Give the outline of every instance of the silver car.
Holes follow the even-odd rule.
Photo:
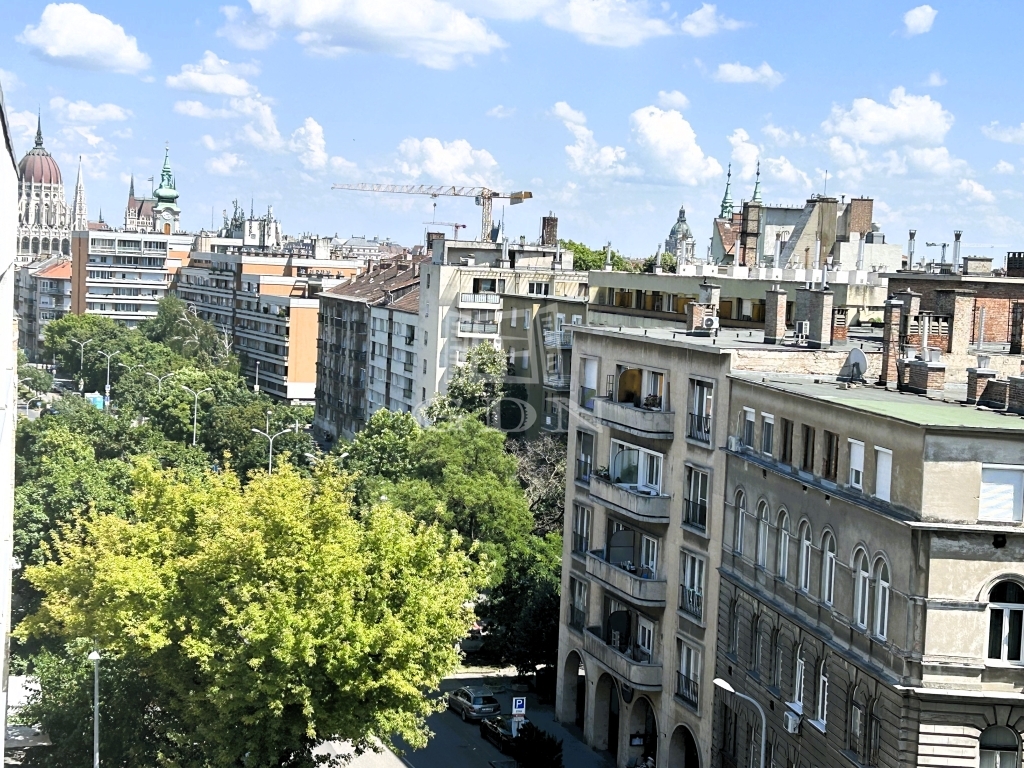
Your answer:
[[[449,694],[447,701],[449,709],[462,716],[463,721],[476,720],[500,714],[500,704],[489,688],[482,686],[465,686]]]

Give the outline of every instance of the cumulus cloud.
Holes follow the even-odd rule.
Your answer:
[[[927,86],[932,87],[940,87],[947,84],[947,80],[942,76],[940,72],[936,70],[930,73],[926,83]]]
[[[755,144],[751,143],[749,134],[743,128],[738,128],[727,138],[733,149],[731,155],[733,162],[737,165],[739,177],[748,180],[754,177],[760,155],[760,150]]]
[[[1005,143],[1024,144],[1024,123],[1017,127],[1003,127],[997,121],[981,128],[983,134],[987,137],[993,140]]]
[[[718,82],[735,83],[746,83],[763,84],[772,89],[784,81],[784,76],[765,62],[756,68],[737,63],[721,63],[713,76]]]
[[[992,192],[976,181],[968,179],[962,179],[956,188],[968,197],[972,201],[983,203],[994,203],[996,198]]]
[[[0,68],[0,85],[5,93],[9,93],[18,89],[22,84],[20,78],[13,72]]]
[[[303,167],[309,170],[321,170],[327,167],[328,159],[328,154],[326,150],[326,142],[322,126],[311,117],[307,117],[302,125],[292,133],[289,146],[292,151],[296,152]]]
[[[573,34],[588,44],[616,47],[630,47],[638,45],[651,38],[669,35],[673,30],[664,20],[652,17],[648,13],[647,3],[642,0],[561,0],[550,4],[541,15],[542,20],[550,26]]]
[[[944,109],[940,103],[927,96],[908,95],[904,87],[897,87],[890,92],[888,105],[879,103],[869,98],[856,98],[848,110],[837,105],[833,106],[830,117],[821,125],[827,133],[844,137],[863,144],[882,144],[900,142],[935,145],[941,143],[954,122],[953,115]]]
[[[587,175],[634,176],[640,173],[639,169],[625,164],[626,150],[619,146],[600,146],[594,137],[594,132],[587,127],[585,114],[572,108],[565,102],[558,102],[553,107],[552,114],[563,122],[575,139],[574,143],[565,147],[571,169]]]
[[[499,104],[492,108],[486,112],[486,116],[502,119],[510,117],[514,115],[516,110]]]
[[[650,155],[659,171],[670,178],[683,184],[697,185],[722,174],[722,167],[716,159],[706,155],[698,144],[694,130],[678,111],[661,109],[653,105],[636,110],[630,117],[636,143]]]
[[[658,97],[657,102],[659,106],[665,109],[675,109],[681,111],[687,109],[690,104],[689,100],[684,94],[677,90],[667,91],[658,91]]]
[[[217,36],[225,38],[237,47],[248,50],[262,50],[269,46],[276,37],[276,32],[259,23],[259,21],[248,15],[238,6],[227,5],[220,8],[221,13],[225,16],[225,24],[216,31]]]
[[[1013,174],[1015,171],[1014,165],[1004,160],[1000,160],[994,167],[993,172],[1004,175]]]
[[[16,40],[29,46],[39,55],[54,62],[81,68],[135,74],[146,70],[150,64],[150,57],[139,50],[136,38],[127,34],[123,28],[102,15],[90,12],[85,6],[77,3],[50,3],[44,8],[38,25],[27,25]]]
[[[238,155],[233,153],[225,152],[220,155],[209,159],[206,164],[207,169],[210,173],[228,176],[233,175],[245,165],[244,160]]]
[[[794,145],[804,145],[806,138],[797,131],[789,132],[781,128],[769,123],[763,127],[762,132],[772,140],[776,144],[781,146]]]
[[[330,158],[330,165],[333,170],[341,172],[349,172],[354,170],[358,167],[357,164],[340,156],[334,156]]]
[[[929,5],[925,4],[914,8],[905,13],[903,19],[905,27],[905,31],[908,36],[912,36],[930,32],[938,11]]]
[[[937,175],[947,175],[953,173],[963,173],[968,170],[966,162],[952,156],[947,147],[907,148],[907,161],[917,169]]]
[[[781,182],[794,186],[800,186],[806,188],[811,188],[811,181],[807,173],[795,167],[792,162],[784,156],[776,158],[766,158],[765,162],[767,169],[771,176]]]
[[[249,122],[244,125],[241,132],[241,138],[259,149],[274,151],[282,149],[284,143],[276,124],[276,118],[269,102],[263,97],[256,96],[231,99],[229,103],[233,112],[240,116],[249,118]]]
[[[22,140],[26,142],[32,141],[36,131],[37,125],[37,114],[30,111],[13,112],[13,111],[8,113],[8,117],[11,127],[13,133]]]
[[[400,158],[399,167],[403,173],[414,178],[427,176],[441,183],[458,185],[500,187],[500,173],[497,161],[487,150],[473,148],[469,142],[463,139],[447,142],[431,137],[421,139],[409,138],[401,142],[398,148]]]
[[[717,12],[717,7],[713,4],[703,3],[701,7],[684,18],[681,27],[683,32],[694,37],[705,37],[713,35],[721,31],[731,31],[746,26],[743,22],[729,18]]]
[[[207,119],[216,118],[226,118],[236,116],[232,110],[224,109],[212,108],[198,101],[192,100],[185,100],[174,103],[173,109],[176,113],[191,117]]]
[[[60,97],[54,97],[49,102],[50,108],[58,114],[62,120],[73,123],[92,123],[127,120],[131,115],[131,111],[112,103],[93,105],[83,100],[72,102]]]
[[[253,75],[258,73],[258,69],[252,64],[234,64],[218,57],[214,52],[207,50],[198,64],[183,64],[180,74],[167,76],[166,83],[171,88],[196,91],[211,94],[239,97],[248,96],[256,93],[256,88],[244,79],[244,75]]]

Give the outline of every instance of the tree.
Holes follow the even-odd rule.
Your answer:
[[[338,443],[333,452],[334,457],[344,456],[345,467],[354,474],[355,497],[358,504],[371,503],[381,495],[383,487],[414,476],[413,444],[419,437],[422,429],[411,414],[380,409],[371,416],[364,429],[359,432],[351,443]]]
[[[575,271],[603,270],[605,262],[605,249],[595,250],[590,248],[584,244],[569,240],[560,240],[561,247],[573,253],[573,265]],[[622,255],[613,249],[611,253],[612,266],[614,271],[636,271],[636,265],[622,257]]]
[[[244,402],[224,405],[215,404],[204,418],[203,443],[210,454],[218,460],[227,463],[244,478],[252,469],[266,468],[268,461],[268,440],[252,431],[253,427],[265,431],[267,427],[267,412],[270,412],[270,435],[274,434],[299,424],[299,432],[289,431],[277,437],[274,443],[275,466],[288,454],[296,465],[307,465],[306,455],[314,452],[316,448],[313,439],[304,428],[312,419],[311,408],[304,406],[286,406],[275,403],[266,397],[253,395]]]
[[[504,381],[507,371],[506,357],[501,349],[488,342],[482,342],[469,349],[465,364],[457,367],[449,380],[446,394],[437,396],[426,409],[426,415],[434,422],[456,419],[466,413],[478,415],[494,425],[498,415],[496,407],[504,394]]]
[[[429,694],[458,664],[456,644],[473,622],[467,603],[474,598],[483,577],[455,536],[419,522],[390,502],[353,513],[348,478],[323,461],[312,478],[303,478],[287,464],[272,475],[257,472],[245,487],[232,471],[193,477],[140,462],[134,466],[132,508],[128,517],[89,514],[61,534],[47,563],[27,568],[27,577],[44,595],[40,609],[19,627],[18,635],[95,639],[105,657],[124,660],[149,682],[155,706],[180,732],[163,731],[159,736],[196,747],[191,757],[174,756],[178,765],[314,766],[313,750],[327,740],[351,740],[357,748],[373,748],[375,738],[388,745],[396,734],[415,748],[427,743],[426,716],[440,707]],[[50,731],[56,744],[70,735]]]
[[[671,273],[675,273],[677,268],[677,261],[675,255],[670,253],[661,253],[661,266],[664,272]],[[640,271],[644,273],[654,273],[655,266],[657,262],[657,255],[653,255],[646,258],[641,265]]]
[[[509,440],[506,448],[518,461],[517,475],[526,497],[534,522],[534,534],[541,535],[562,530],[565,504],[565,486],[567,455],[567,446],[563,439],[545,434],[531,440]]]
[[[18,350],[18,370],[19,388],[27,391],[31,394],[37,394],[48,392],[53,386],[53,377],[48,371],[31,365],[23,351]]]
[[[512,754],[518,765],[528,768],[563,768],[562,742],[531,723],[525,723],[519,730],[519,734],[513,743]]]
[[[158,302],[157,315],[141,324],[138,330],[151,341],[161,343],[199,368],[222,367],[237,373],[239,369],[238,360],[232,353],[230,336],[217,330],[211,323],[199,317],[195,309],[179,298],[168,296]]]

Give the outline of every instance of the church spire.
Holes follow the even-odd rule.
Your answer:
[[[82,158],[80,155],[76,185],[74,192],[71,216],[71,227],[73,231],[83,231],[88,230],[88,217],[83,175]]]
[[[731,219],[733,212],[733,206],[730,192],[731,176],[731,163],[728,167],[727,178],[727,183],[721,205],[720,218],[725,219]]]
[[[43,148],[43,137],[41,129],[41,109],[37,114],[37,129],[35,139],[35,148]]]
[[[135,198],[134,181],[134,175],[132,172],[131,176],[129,194],[129,198],[130,200]]]
[[[763,204],[760,186],[760,162],[758,159],[757,165],[756,178],[754,190],[752,199],[752,203],[759,204]]]

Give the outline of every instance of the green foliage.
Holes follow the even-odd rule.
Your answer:
[[[534,533],[542,536],[552,532],[560,532],[563,527],[567,454],[567,445],[563,438],[545,434],[530,440],[510,440],[506,448],[518,461],[517,473],[534,520]]]
[[[150,700],[162,719],[153,725],[160,740],[193,745],[192,754],[170,756],[176,765],[313,766],[312,750],[325,740],[344,739],[364,748],[397,735],[416,748],[426,743],[425,717],[439,707],[428,695],[457,664],[456,644],[473,620],[465,605],[475,597],[483,572],[468,558],[457,537],[418,522],[394,503],[377,505],[353,514],[348,478],[323,461],[312,478],[303,478],[287,465],[273,475],[257,472],[245,487],[231,471],[195,477],[138,462],[134,470],[132,506],[128,516],[89,515],[61,534],[52,561],[28,568],[26,576],[45,596],[38,612],[24,621],[17,634],[94,639],[106,656],[128,665],[148,684]],[[56,743],[75,738],[79,723],[66,721],[49,733]]]
[[[569,251],[573,254],[574,271],[580,271],[603,270],[605,262],[605,249],[594,250],[584,244],[570,240],[560,240],[561,247]],[[612,266],[614,271],[624,271],[629,272],[636,271],[636,265],[622,257],[622,255],[613,249],[611,253]]]
[[[139,326],[139,330],[151,341],[160,343],[200,368],[219,367],[238,373],[239,369],[237,358],[232,354],[230,337],[223,333],[219,333],[214,326],[198,317],[194,309],[177,297],[169,296],[159,302],[157,315]]]
[[[310,434],[302,429],[312,421],[312,408],[272,404],[268,398],[252,395],[243,402],[222,405],[218,402],[207,413],[203,422],[202,441],[209,453],[222,463],[230,466],[242,476],[246,476],[251,470],[266,467],[268,460],[268,440],[262,436],[252,432],[253,427],[267,432],[267,412],[270,411],[269,434],[274,435],[283,430],[292,429],[297,422],[300,431],[287,431],[274,440],[274,461],[275,467],[288,456],[294,464],[305,466],[308,462],[306,455],[316,452],[316,446]]]
[[[531,723],[525,723],[513,743],[512,755],[520,766],[532,768],[563,768],[562,742]]]
[[[474,414],[486,419],[490,423],[495,421],[498,415],[495,407],[504,395],[504,380],[508,369],[504,352],[489,342],[482,342],[471,348],[467,354],[466,363],[455,368],[449,382],[446,394],[437,396],[426,409],[426,416],[436,423],[459,418],[465,414]]]
[[[19,391],[25,395],[35,395],[41,393],[49,392],[53,384],[53,376],[47,371],[29,364],[27,357],[23,351],[18,350],[18,367]]]
[[[661,264],[663,272],[670,273],[675,273],[677,266],[677,260],[673,253],[661,253]],[[646,258],[641,264],[640,271],[644,273],[654,273],[655,266],[657,261],[657,255],[653,255]]]

